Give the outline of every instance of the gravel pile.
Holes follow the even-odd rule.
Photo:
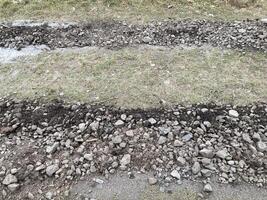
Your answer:
[[[1,155],[0,164],[0,188],[4,197],[21,189],[25,184],[41,182],[48,179],[54,179],[63,183],[72,182],[91,174],[103,175],[107,178],[118,171],[128,171],[130,177],[135,176],[130,172],[137,171],[143,173],[152,172],[154,177],[149,178],[148,183],[153,185],[159,182],[169,183],[174,181],[179,183],[185,179],[200,180],[206,180],[204,190],[207,194],[213,190],[209,182],[210,176],[217,175],[219,181],[225,183],[236,183],[244,181],[262,186],[266,185],[267,177],[267,104],[261,103],[253,105],[238,107],[227,105],[220,106],[212,104],[208,105],[176,106],[170,109],[138,110],[127,110],[103,106],[92,106],[84,104],[77,104],[69,105],[62,102],[55,102],[48,104],[42,104],[38,102],[17,102],[10,100],[1,100],[0,105],[0,149]],[[104,182],[100,179],[95,179],[97,183]]]
[[[164,22],[157,22],[144,25],[138,25],[128,24],[124,22],[96,22],[78,25],[76,24],[65,26],[51,26],[42,23],[40,26],[30,26],[3,24],[0,25],[0,47],[21,49],[26,46],[33,45],[46,45],[52,48],[79,47],[90,46],[98,46],[110,48],[119,48],[127,46],[133,46],[141,44],[145,44],[161,46],[176,46],[181,45],[196,46],[209,45],[228,48],[232,49],[266,51],[267,49],[267,24],[262,21],[253,21],[231,22],[196,20],[197,21],[186,20],[174,22],[170,21]]]

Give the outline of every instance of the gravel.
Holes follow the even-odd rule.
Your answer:
[[[38,26],[27,26],[5,23],[7,24],[0,24],[0,47],[20,49],[27,46],[45,45],[51,48],[80,47],[89,46],[98,46],[110,48],[119,48],[127,46],[135,46],[141,44],[145,44],[161,46],[197,46],[210,45],[233,49],[246,50],[267,51],[267,33],[265,19],[260,20],[250,20],[235,22],[212,21],[202,20],[189,20],[175,21],[155,22],[144,25],[128,24],[124,22],[111,21],[109,22],[95,22],[84,24],[71,24],[67,26],[49,26],[45,24],[41,24]]]
[[[213,176],[217,176],[219,181],[223,183],[238,183],[242,181],[255,184],[260,187],[266,186],[267,152],[267,106],[264,102],[245,106],[217,105],[213,104],[205,105],[200,104],[187,106],[179,105],[167,108],[148,110],[131,110],[108,107],[102,105],[74,104],[69,104],[59,101],[44,103],[36,101],[16,101],[3,98],[0,102],[0,149],[1,155],[0,182],[0,189],[4,190],[4,194],[17,191],[30,183],[38,183],[38,181],[52,180],[56,182],[69,183],[94,174],[108,177],[121,170],[131,173],[134,179],[134,171],[141,173],[153,173],[153,179],[148,179],[148,183],[152,185],[158,183],[168,183],[172,181],[181,181],[185,179],[198,180],[208,180]],[[236,117],[229,116],[229,110],[235,110],[240,114]],[[207,185],[203,191],[209,192],[213,190]],[[151,118],[157,119],[155,124],[148,123]],[[186,135],[190,135],[190,140],[183,139]],[[204,113],[202,108],[206,108]]]

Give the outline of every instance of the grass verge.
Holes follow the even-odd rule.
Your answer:
[[[103,20],[109,19],[124,20],[128,20],[140,23],[153,20],[193,18],[210,19],[234,20],[250,18],[256,18],[265,17],[267,10],[267,0],[0,0],[0,20],[11,20],[26,19],[41,20],[74,21]]]
[[[37,98],[52,99],[60,96],[69,101],[81,101],[93,103],[102,103],[125,107],[136,108],[136,107],[145,108],[159,106],[163,100],[168,105],[180,103],[205,103],[210,102],[223,103],[246,104],[258,101],[267,101],[267,55],[260,53],[250,53],[242,54],[231,50],[224,51],[214,48],[207,47],[199,49],[175,49],[143,47],[137,49],[127,48],[115,51],[94,48],[45,53],[10,64],[0,64],[0,96],[11,96],[20,99],[28,98],[33,99]]]

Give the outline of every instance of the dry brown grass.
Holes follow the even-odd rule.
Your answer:
[[[174,19],[191,18],[214,19],[233,20],[240,19],[264,17],[267,11],[267,0],[43,0],[39,1],[35,0],[25,0],[20,3],[14,3],[10,0],[0,0],[0,19],[5,20],[23,19],[44,20],[55,20],[84,21],[100,19],[107,19],[128,20],[136,22],[144,22],[152,20],[159,20],[171,18]]]
[[[143,108],[159,106],[162,99],[166,104],[211,102],[224,103],[246,104],[258,101],[266,101],[267,97],[267,56],[260,53],[248,53],[244,55],[234,51],[223,51],[207,47],[202,49],[185,49],[187,50],[152,48],[145,47],[137,49],[128,48],[116,51],[101,49],[96,49],[58,53],[45,53],[34,58],[11,64],[0,65],[0,96],[10,95],[19,99],[28,98],[37,98],[52,99],[62,95],[61,98],[71,101],[80,101],[109,104],[126,107],[139,107]]]

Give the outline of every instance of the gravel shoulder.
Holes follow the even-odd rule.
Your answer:
[[[115,179],[114,175],[126,174],[129,179],[137,179],[131,183],[138,192],[144,181],[142,174],[150,175],[147,184],[155,186],[162,186],[160,190],[163,194],[159,193],[159,199],[164,199],[165,194],[173,192],[173,198],[177,197],[176,186],[170,186],[174,183],[182,184],[186,187],[194,181],[198,181],[197,188],[202,187],[201,191],[197,191],[198,198],[222,199],[228,195],[222,195],[224,191],[231,191],[234,198],[237,190],[249,192],[253,190],[254,200],[266,194],[266,190],[247,187],[243,184],[245,182],[261,188],[266,188],[267,118],[267,107],[264,103],[242,106],[203,104],[186,106],[178,105],[168,109],[151,109],[147,110],[135,109],[121,109],[101,105],[95,106],[87,104],[68,104],[58,101],[50,103],[5,100],[1,100],[0,109],[0,159],[1,163],[0,178],[1,198],[10,199],[64,199],[70,198],[78,192],[78,198],[86,199],[80,195],[94,195],[101,199],[107,198],[107,194],[117,193],[118,181],[127,182],[124,178]],[[190,200],[195,198],[194,183],[187,194]],[[141,199],[149,199],[149,190],[144,189]],[[221,188],[214,181],[214,176],[216,181],[230,185]],[[108,187],[110,193],[105,193],[98,187]],[[248,199],[252,198],[250,194],[243,193]],[[90,187],[97,187],[90,193]],[[109,184],[114,184],[113,188],[109,188]],[[152,189],[152,195],[158,195]],[[138,180],[141,173],[140,185]],[[110,177],[111,183],[106,182]],[[83,183],[78,181],[88,180]],[[124,195],[132,195],[130,192]]]

